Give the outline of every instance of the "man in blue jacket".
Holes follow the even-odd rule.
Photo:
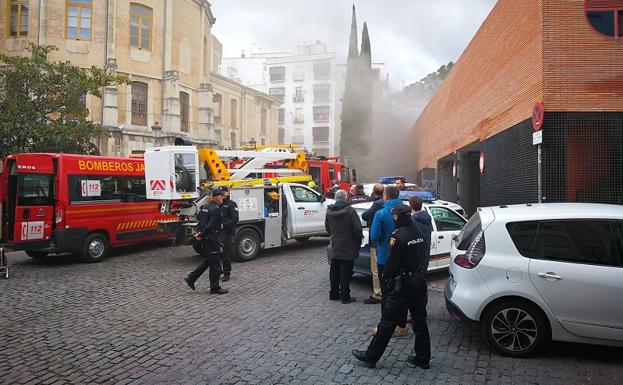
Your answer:
[[[394,186],[389,185],[385,187],[383,195],[384,203],[383,208],[375,213],[370,231],[370,241],[377,245],[377,262],[380,286],[381,286],[381,308],[383,313],[385,306],[385,300],[389,292],[386,281],[383,276],[384,267],[388,258],[390,249],[389,240],[395,228],[394,220],[391,211],[394,206],[403,204],[399,197],[399,190]],[[397,335],[402,336],[406,335],[406,313],[403,321],[399,322],[396,332]],[[375,334],[377,329],[374,328]]]
[[[409,205],[412,210],[412,220],[419,226],[424,238],[425,252],[426,258],[421,260],[422,266],[420,266],[420,271],[427,272],[430,258],[432,223],[432,219],[428,213],[423,208],[423,200],[418,196],[412,196],[409,200]],[[428,277],[420,277],[425,280]]]

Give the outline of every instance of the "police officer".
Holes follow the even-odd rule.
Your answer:
[[[196,290],[194,284],[199,277],[209,268],[210,294],[224,294],[229,291],[220,287],[219,282],[222,271],[221,266],[221,261],[223,249],[220,234],[222,228],[220,211],[220,207],[223,202],[223,192],[219,190],[211,191],[212,201],[206,205],[202,205],[197,216],[198,221],[197,232],[194,238],[202,240],[203,259],[199,265],[183,279],[192,290]]]
[[[424,235],[411,219],[411,211],[407,206],[400,204],[392,209],[393,218],[396,224],[396,229],[390,238],[390,254],[385,266],[384,274],[389,290],[385,306],[377,332],[366,351],[353,350],[352,354],[367,366],[373,369],[384,352],[400,320],[405,317],[407,310],[411,312],[413,319],[413,328],[415,336],[415,355],[408,357],[408,362],[424,369],[429,369],[430,353],[430,338],[426,320],[427,288],[426,275],[428,267],[428,258],[426,258]]]
[[[234,250],[233,243],[233,238],[235,227],[239,220],[239,214],[237,204],[229,198],[229,191],[225,186],[221,189],[223,192],[223,202],[220,207],[220,211],[222,224],[221,238],[223,245],[223,260],[222,264],[223,270],[223,276],[222,281],[225,282],[229,280],[231,276],[231,262]]]

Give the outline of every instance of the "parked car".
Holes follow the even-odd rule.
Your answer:
[[[467,219],[454,210],[442,204],[428,202],[424,202],[423,209],[426,210],[433,220],[433,231],[431,235],[431,257],[429,265],[429,272],[448,268],[450,261],[450,250],[452,237],[458,234],[467,222]],[[362,220],[364,237],[362,241],[362,246],[360,250],[359,257],[355,261],[354,268],[354,272],[366,275],[371,275],[370,266],[369,228],[363,219]],[[352,206],[356,210],[360,217],[373,204],[370,202],[357,204]],[[409,194],[401,194],[404,204],[408,205]]]
[[[459,205],[455,203],[438,199],[430,192],[425,190],[419,186],[415,184],[411,183],[405,183],[405,191],[401,192],[401,194],[413,192],[418,192],[421,198],[429,203],[433,204],[437,204],[441,205],[446,206],[460,214],[460,215],[465,216],[465,212],[463,208]],[[366,195],[370,196],[373,190],[375,183],[364,183],[364,191]],[[394,185],[392,182],[386,185]]]
[[[501,354],[518,357],[532,355],[549,340],[623,346],[623,213],[623,206],[598,204],[565,203],[519,205],[479,208],[453,242],[450,275],[445,287],[445,297],[448,311],[456,318],[479,322],[482,334],[492,348]]]

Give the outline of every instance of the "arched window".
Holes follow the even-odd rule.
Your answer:
[[[617,39],[623,37],[623,0],[612,0],[608,1],[600,0],[585,0],[585,6],[587,21],[597,32],[606,37]]]
[[[140,49],[149,50],[151,49],[152,17],[153,13],[151,8],[137,3],[130,3],[130,45]]]

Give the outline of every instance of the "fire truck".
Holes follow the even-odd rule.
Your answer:
[[[0,161],[0,249],[23,250],[32,258],[45,258],[48,254],[65,252],[78,254],[83,261],[96,262],[105,258],[111,246],[173,237],[173,234],[158,232],[156,221],[175,217],[171,215],[162,214],[157,201],[147,200],[143,160],[139,159],[46,153],[11,155]]]
[[[337,188],[348,192],[351,185],[357,183],[356,168],[348,166],[337,157],[332,157],[314,156],[313,154],[305,153],[308,166],[308,172],[316,186],[317,191],[326,196],[330,196]],[[267,148],[275,148],[284,149],[293,152],[300,151],[301,147],[294,145],[280,145],[258,146],[243,146],[242,149],[247,151],[260,150]],[[235,168],[245,163],[243,160],[238,160],[225,164],[229,168]],[[267,164],[266,167],[280,167],[280,164]],[[262,175],[265,177],[272,177],[275,175],[270,173]]]
[[[324,223],[327,207],[332,202],[306,184],[312,179],[306,172],[308,167],[304,152],[294,153],[282,148],[264,148],[258,151],[199,149],[193,146],[168,146],[150,149],[145,152],[147,198],[162,201],[162,213],[179,215],[177,219],[159,221],[162,230],[167,232],[184,233],[186,241],[200,253],[200,243],[195,241],[193,237],[197,223],[196,215],[200,207],[210,201],[209,189],[224,186],[229,188],[231,200],[237,203],[239,210],[239,222],[234,231],[235,259],[242,261],[253,260],[261,249],[280,247],[288,240],[306,241],[310,237],[327,235]],[[235,168],[227,168],[227,163],[241,159],[245,160]],[[257,178],[258,175],[271,177]]]

